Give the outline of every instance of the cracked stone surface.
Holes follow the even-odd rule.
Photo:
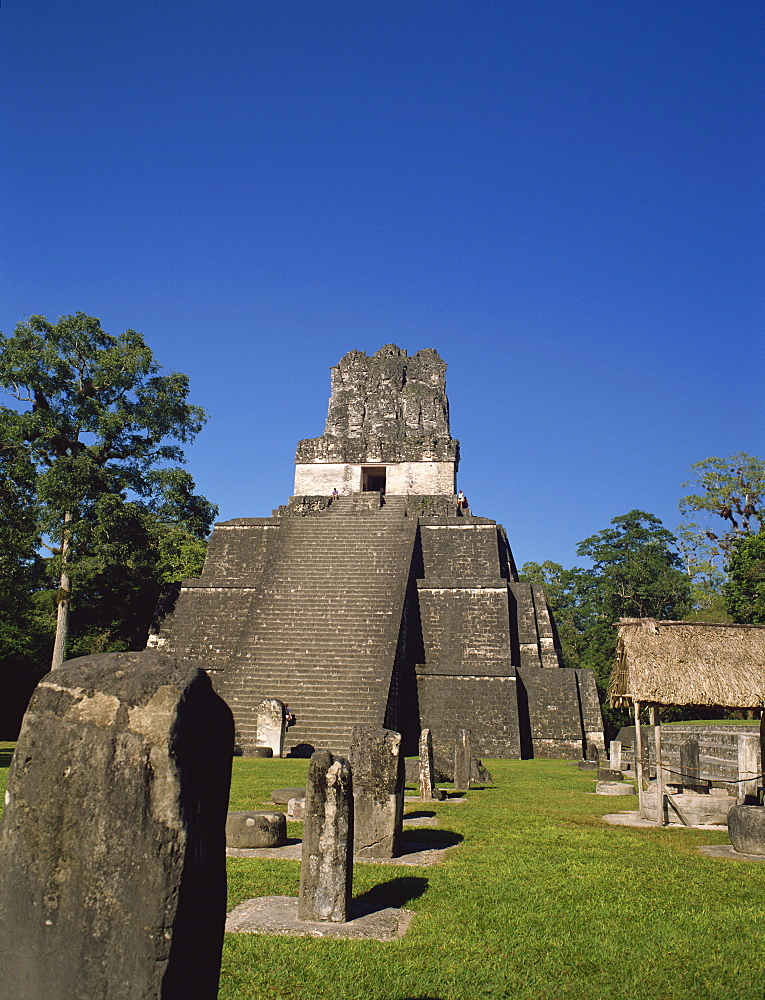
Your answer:
[[[227,919],[225,930],[230,933],[247,933],[276,935],[345,938],[359,938],[388,941],[403,937],[409,926],[414,915],[412,910],[392,908],[379,909],[352,902],[349,909],[349,919],[344,922],[322,922],[298,920],[298,897],[280,896],[246,899],[232,910]]]

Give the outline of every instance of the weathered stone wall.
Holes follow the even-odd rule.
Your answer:
[[[501,577],[497,531],[497,526],[494,522],[430,523],[425,517],[421,521],[421,531],[425,576],[436,576],[441,579],[450,578],[456,581],[481,579],[496,580]]]
[[[454,587],[447,581],[442,584],[427,579],[418,583],[420,609],[426,657],[426,662],[461,664],[465,673],[482,672],[486,665],[498,661],[509,665],[511,658],[509,638],[509,616],[506,584],[501,580],[493,587],[477,581],[473,587],[470,580]]]
[[[594,743],[605,753],[606,749],[602,715],[598,695],[594,671],[587,669],[575,669],[579,693],[579,700],[586,743]]]
[[[551,670],[524,667],[518,670],[519,698],[528,705],[531,746],[534,757],[569,757],[579,760],[584,754],[584,732],[580,708],[576,671],[567,669]]]
[[[242,579],[251,581],[259,577],[268,556],[276,540],[279,525],[271,519],[259,518],[245,519],[243,518],[217,524],[209,543],[202,578]]]
[[[492,673],[466,674],[457,666],[438,666],[418,665],[417,670],[418,694],[422,726],[431,729],[434,747],[438,753],[452,755],[456,730],[467,725],[471,728],[474,752],[479,756],[492,757],[520,757],[522,749],[515,672],[511,667],[507,674]]]
[[[738,749],[740,736],[755,735],[759,734],[759,724],[713,725],[686,723],[682,725],[661,726],[662,760],[665,767],[680,771],[680,746],[691,738],[699,741],[701,775],[719,779],[712,782],[713,786],[722,787],[735,794],[735,787],[727,784],[724,779],[732,782],[738,780]],[[623,728],[616,737],[622,742],[622,763],[634,766],[635,752],[634,746],[635,730],[633,726]],[[643,726],[643,745],[652,765],[655,764],[655,748],[653,727]]]

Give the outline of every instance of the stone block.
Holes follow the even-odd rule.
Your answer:
[[[40,681],[26,712],[10,772],[0,835],[3,863],[0,875],[0,961],[3,995],[15,1000],[71,1000],[82,997],[125,1000],[214,1000],[217,992],[226,909],[225,826],[234,733],[231,711],[213,691],[207,675],[192,663],[149,651],[141,653],[112,653],[72,660]]]
[[[291,787],[293,788],[274,789],[271,794],[271,800],[276,804],[287,804],[293,798],[304,798],[306,795],[306,788],[301,788]]]
[[[765,855],[765,807],[750,805],[735,805],[728,812],[727,820],[729,837],[735,850],[740,853],[759,856]]]
[[[353,730],[351,745],[351,765],[353,777],[354,817],[354,851],[357,857],[372,858],[391,858],[400,853],[403,823],[404,771],[400,734],[386,729],[358,725]]]
[[[597,774],[599,781],[616,782],[623,781],[624,779],[623,773],[619,770],[608,768],[599,768]]]
[[[286,842],[286,817],[282,812],[253,811],[228,812],[226,823],[226,846],[244,849],[283,846]]]
[[[351,767],[347,760],[324,750],[313,753],[309,767],[306,791],[306,810],[303,833],[298,919],[304,921],[318,921],[347,922],[352,893],[353,841],[353,801]]]
[[[672,796],[692,826],[717,825],[726,825],[729,811],[737,800],[723,792],[719,794],[704,794],[693,792],[683,792],[683,793]],[[657,812],[657,789],[653,787],[643,793],[643,814],[646,819],[656,820]],[[670,825],[684,825],[670,805],[664,804],[664,816]]]
[[[636,794],[633,784],[622,781],[612,781],[598,780],[596,787],[596,794],[611,795],[631,795]]]

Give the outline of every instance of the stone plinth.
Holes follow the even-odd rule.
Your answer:
[[[354,727],[351,748],[351,764],[353,775],[354,817],[354,852],[358,858],[392,858],[400,852],[403,821],[404,771],[400,734],[382,728]]]
[[[226,845],[230,847],[250,849],[255,848],[280,846],[286,843],[286,816],[280,812],[254,811],[228,812],[226,823]]]
[[[227,705],[213,692],[207,675],[191,663],[153,652],[100,655],[73,660],[44,678],[35,691],[24,719],[10,773],[0,838],[3,863],[0,878],[0,961],[3,995],[16,1000],[70,1000],[81,997],[124,1000],[216,1000],[226,910],[225,825],[233,744],[233,721]]]
[[[596,787],[596,794],[609,795],[632,795],[636,794],[633,784],[622,781],[612,781],[598,780]]]
[[[347,922],[352,891],[353,841],[353,802],[351,768],[347,760],[325,750],[314,753],[309,766],[306,790],[306,810],[303,833],[298,920]]]
[[[715,789],[712,794],[706,794],[689,792],[673,795],[675,801],[692,826],[717,825],[726,825],[729,810],[736,804],[736,799],[724,793],[714,794]],[[656,820],[657,810],[657,791],[654,786],[643,794],[643,814],[646,819]],[[665,804],[665,815],[670,825],[684,825],[671,806]]]
[[[750,855],[765,855],[765,807],[750,805],[735,805],[730,810],[727,817],[728,831],[731,843],[737,852]]]

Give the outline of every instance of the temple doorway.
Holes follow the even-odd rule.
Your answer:
[[[377,491],[384,494],[386,489],[386,467],[371,467],[362,467],[362,491]]]

